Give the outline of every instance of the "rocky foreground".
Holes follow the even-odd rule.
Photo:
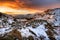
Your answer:
[[[0,40],[60,40],[60,16],[59,18],[60,14],[60,8],[55,8],[57,9],[48,9],[48,10],[43,13],[45,14],[37,14],[39,13],[34,14],[20,15],[13,16],[1,13],[0,14]]]

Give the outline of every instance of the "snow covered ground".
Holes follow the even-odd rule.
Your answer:
[[[43,25],[38,26],[37,28],[32,28],[31,26],[30,27],[27,27],[25,29],[23,28],[20,30],[19,28],[18,31],[20,31],[23,37],[35,36],[39,38],[39,37],[44,37],[45,38],[45,40],[49,40],[48,36],[45,31],[48,29],[45,29],[45,26]],[[29,32],[32,31],[33,33]],[[31,30],[29,31],[29,30]],[[33,33],[35,33],[33,34]],[[35,35],[34,35],[35,34]]]
[[[8,28],[0,28],[0,34],[5,34],[10,32],[11,31],[13,30],[9,28],[11,27],[6,27]]]

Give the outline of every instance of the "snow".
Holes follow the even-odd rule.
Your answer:
[[[48,38],[48,37],[45,31],[46,31],[45,26],[43,25],[41,25],[36,28],[29,27],[29,29],[37,35],[37,37],[40,37],[42,35]]]
[[[7,19],[8,23],[12,24],[13,21],[14,23],[13,19],[8,19],[8,21]]]
[[[4,34],[9,32],[13,30],[8,27],[6,28],[0,28],[0,34]]]
[[[51,21],[54,24],[54,26],[60,26],[60,9],[56,9],[56,10],[54,10],[53,12],[51,12],[51,15],[53,15],[54,17],[52,17],[52,19],[49,19],[54,21]],[[51,17],[51,16],[50,17]],[[53,19],[54,19],[54,20]],[[49,21],[48,22],[49,22]]]
[[[46,37],[47,40],[48,38],[48,36],[45,31],[46,31],[45,26],[43,25],[41,25],[36,28],[32,28],[31,26],[24,29],[21,29],[20,31],[23,37],[27,37],[31,35],[32,35],[34,36],[35,35],[30,32],[28,31],[30,30],[36,34],[38,38],[39,37],[42,36]],[[19,31],[19,30],[18,29],[18,31]]]
[[[46,31],[49,30],[45,28],[45,25],[44,24],[46,24],[46,22],[45,23],[43,22],[43,24],[39,24],[39,26],[36,27],[36,28],[32,28],[32,26],[29,26],[29,27],[25,27],[21,29],[17,29],[21,33],[22,37],[29,37],[29,36],[33,36],[38,38],[42,36],[42,37],[45,37],[45,39],[44,40],[48,40],[49,39],[47,34]],[[40,17],[35,19],[42,19],[42,20],[47,20],[48,21],[48,23],[51,23],[52,25],[54,25],[54,26],[60,26],[60,9],[59,10],[56,10],[52,12],[51,15],[45,14],[43,17]],[[6,20],[8,23],[6,23],[6,25],[4,25],[4,27],[7,26],[6,28],[2,28],[1,24],[2,25],[2,23],[4,24],[2,20],[4,20],[4,18],[3,18],[0,20],[0,26],[1,26],[1,28],[0,28],[0,34],[5,34],[5,33],[8,33],[14,29],[11,26],[13,22],[15,22],[13,19],[8,19]],[[55,36],[57,40],[60,40],[60,28],[58,30],[55,30],[59,34],[54,36]],[[33,33],[29,32],[32,31]],[[10,26],[9,24],[11,24]],[[36,34],[35,36],[34,34]],[[56,13],[54,14],[54,13]],[[33,33],[35,33],[33,34]],[[11,29],[10,29],[11,28]]]
[[[56,40],[60,40],[60,35],[55,35]]]
[[[21,32],[22,37],[29,37],[30,35],[33,36],[34,36],[34,35],[30,33],[28,28],[24,29],[23,27],[21,30],[19,28],[18,31]]]

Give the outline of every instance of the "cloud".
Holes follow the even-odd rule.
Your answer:
[[[24,8],[28,8],[41,9],[46,8],[50,8],[50,5],[52,9],[52,5],[53,6],[57,5],[55,6],[59,7],[58,3],[59,4],[60,4],[60,0],[16,0],[19,5],[21,6],[21,4],[23,8],[26,7]]]
[[[0,0],[1,1],[16,1],[14,0]]]
[[[24,3],[24,5],[29,6],[42,6],[43,4],[43,6],[52,4],[59,3],[60,1],[58,0],[17,0],[21,3]]]
[[[56,4],[58,8],[60,6],[57,4],[60,4],[60,0],[0,0],[0,2],[4,2],[3,3],[8,1],[9,2],[13,2],[13,6],[15,3],[18,7],[25,8],[29,8],[36,9],[40,9],[43,8],[41,9],[46,8],[50,8],[51,7],[52,9],[52,5],[54,8]],[[6,5],[7,5],[7,4],[6,3]]]

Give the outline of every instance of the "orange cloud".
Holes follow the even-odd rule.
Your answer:
[[[0,12],[3,12],[4,11],[5,13],[9,13],[10,14],[11,13],[12,14],[12,11],[14,14],[27,14],[27,13],[43,12],[45,10],[50,8],[57,8],[57,7],[60,7],[58,2],[58,4],[56,4],[54,5],[54,4],[48,6],[47,5],[42,6],[42,4],[40,4],[38,3],[39,1],[41,2],[40,0],[37,0],[37,4],[35,3],[36,2],[36,0],[35,1],[32,1],[32,0],[0,0]],[[38,5],[37,4],[38,4]],[[8,11],[9,10],[9,11]]]

